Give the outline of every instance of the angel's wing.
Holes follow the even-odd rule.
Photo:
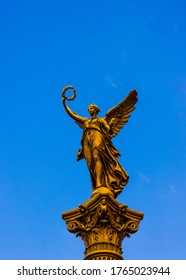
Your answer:
[[[137,94],[136,90],[132,90],[124,100],[120,103],[114,107],[109,110],[106,114],[105,119],[110,126],[110,134],[111,138],[116,136],[123,126],[128,122],[128,118],[130,117],[130,112],[134,110],[135,108],[134,104],[138,101]]]

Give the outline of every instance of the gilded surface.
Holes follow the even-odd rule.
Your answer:
[[[135,109],[135,104],[137,101],[137,93],[135,90],[131,91],[123,101],[116,106],[109,110],[104,118],[97,117],[100,111],[99,107],[94,104],[88,105],[88,111],[90,115],[90,118],[82,117],[73,112],[66,104],[66,100],[71,101],[76,97],[76,91],[73,86],[66,86],[62,92],[62,103],[66,111],[71,118],[73,118],[83,131],[81,143],[82,147],[77,154],[77,160],[85,159],[90,173],[93,191],[97,191],[103,187],[109,189],[114,197],[116,197],[123,190],[124,186],[128,183],[129,177],[127,173],[123,168],[118,161],[120,154],[118,150],[113,146],[111,139],[117,135],[120,130],[127,122],[131,111]],[[70,99],[65,96],[65,92],[69,89],[74,89],[73,95]]]
[[[112,195],[107,192],[104,194],[97,194],[90,199],[86,202],[82,204],[77,208],[68,212],[63,213],[63,218],[66,221],[68,230],[73,233],[82,238],[84,242],[85,246],[85,259],[123,259],[122,254],[122,242],[125,237],[130,237],[130,234],[137,232],[140,221],[143,219],[143,213],[139,212],[129,209],[127,205],[121,203],[114,199]]]
[[[127,122],[130,115],[131,111],[135,109],[135,104],[137,101],[137,92],[133,89],[121,103],[109,110],[104,118],[98,117],[100,110],[98,106],[94,104],[89,105],[88,110],[90,118],[81,117],[72,111],[66,104],[66,100],[71,101],[76,97],[76,91],[73,86],[66,86],[62,92],[62,103],[67,113],[80,127],[83,130],[81,143],[82,147],[78,152],[77,156],[77,160],[85,159],[89,170],[91,179],[93,192],[90,199],[75,209],[62,213],[62,217],[66,222],[68,231],[81,237],[85,245],[85,260],[119,260],[123,259],[122,254],[122,243],[123,239],[138,231],[139,222],[143,219],[143,213],[131,209],[125,204],[120,203],[115,199],[128,182],[129,176],[117,160],[121,153],[113,146],[111,139],[116,136],[121,129]],[[64,93],[69,89],[73,89],[73,96],[69,98]]]

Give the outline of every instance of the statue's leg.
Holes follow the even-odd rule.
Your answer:
[[[94,148],[92,154],[93,152],[93,157],[95,165],[94,169],[95,167],[96,181],[96,188],[98,188],[102,186],[103,176],[103,168],[102,163],[101,161],[99,152],[97,148]]]
[[[89,170],[92,184],[92,189],[94,190],[96,186],[96,184],[94,176],[94,169],[92,160],[91,149],[88,142],[84,141],[83,150],[84,156]]]

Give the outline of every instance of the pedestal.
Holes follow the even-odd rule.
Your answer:
[[[85,245],[85,260],[122,260],[122,242],[125,237],[130,237],[130,235],[138,231],[139,224],[143,217],[143,213],[131,209],[126,205],[119,202],[115,199],[110,191],[106,188],[102,187],[94,192],[89,200],[81,204],[78,208],[62,213],[62,217],[66,222],[67,228],[71,233],[75,233],[76,235],[81,237]]]

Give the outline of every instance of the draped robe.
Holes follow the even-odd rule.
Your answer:
[[[96,176],[95,159],[93,155],[94,148],[96,149],[100,162],[101,160],[102,167],[101,186],[109,188],[115,197],[122,191],[124,186],[128,183],[129,176],[119,163],[118,158],[120,155],[119,151],[114,147],[109,137],[109,127],[105,120],[101,118],[96,117],[96,118],[85,121],[84,126],[83,134],[81,142],[82,146],[81,152],[78,159],[85,158],[86,160],[91,177],[93,192],[96,188]]]

